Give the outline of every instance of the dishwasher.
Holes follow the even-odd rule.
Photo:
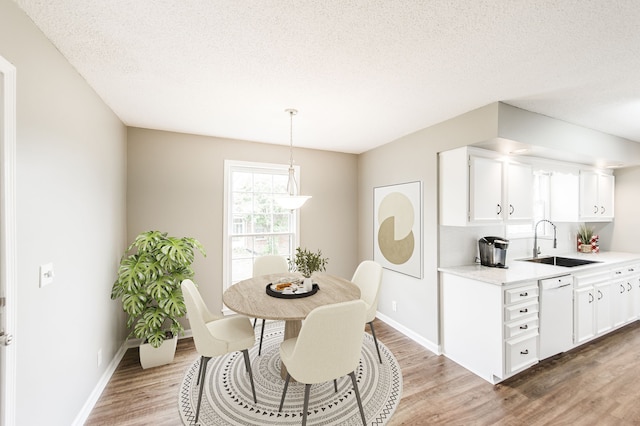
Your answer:
[[[541,280],[540,281],[540,350],[539,359],[541,360],[565,351],[571,348],[573,344],[573,276],[567,275]]]

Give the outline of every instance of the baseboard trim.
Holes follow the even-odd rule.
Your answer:
[[[387,316],[378,312],[377,311],[376,318],[377,318],[412,340],[419,344],[428,350],[432,352],[437,355],[441,355],[438,345],[434,344],[428,340],[409,329]]]
[[[128,348],[127,346],[127,342],[124,342],[111,361],[92,392],[80,411],[72,424],[74,426],[81,426],[85,423],[94,407],[110,380],[124,356]]]
[[[111,361],[81,410],[72,424],[74,426],[82,426],[87,420],[100,397],[116,370],[128,349],[139,347],[142,342],[142,339],[127,339],[121,346]],[[183,335],[178,339],[189,338],[193,337],[191,329],[185,331]]]

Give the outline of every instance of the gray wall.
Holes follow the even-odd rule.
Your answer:
[[[412,134],[360,155],[359,160],[359,225],[358,251],[361,259],[371,259],[373,255],[373,191],[375,187],[412,181],[422,181],[423,191],[423,265],[424,275],[422,280],[384,269],[378,311],[393,322],[396,326],[427,346],[435,349],[438,341],[438,192],[438,152],[474,143],[495,137],[498,109],[498,104],[492,104]],[[392,301],[397,301],[397,312],[392,312]]]
[[[612,227],[611,236],[611,249],[617,251],[640,253],[640,204],[638,201],[638,195],[640,195],[640,167],[633,167],[617,170],[615,172],[616,183],[615,192],[615,219]]]
[[[197,238],[207,249],[207,258],[199,256],[194,264],[195,278],[206,301],[213,311],[222,309],[222,261],[224,189],[224,160],[232,160],[287,164],[289,160],[289,147],[285,146],[150,130],[130,128],[128,132],[128,184],[127,207],[128,240],[132,240],[139,232],[156,229],[180,236],[185,235]],[[301,167],[300,192],[313,197],[300,209],[300,245],[313,250],[320,249],[329,260],[326,272],[350,279],[358,263],[357,168],[357,155],[296,148],[294,147],[294,162]],[[283,115],[283,127],[287,123]]]
[[[14,332],[17,352],[17,425],[71,425],[125,338],[124,323],[119,304],[110,300],[110,291],[119,257],[125,245],[126,128],[77,73],[12,1],[0,0],[0,54],[17,68],[17,257],[18,261],[17,328]],[[56,280],[47,287],[38,288],[39,265],[53,261]],[[101,348],[104,362],[97,367],[97,353]]]

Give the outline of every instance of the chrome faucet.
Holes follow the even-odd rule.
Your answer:
[[[534,227],[534,239],[533,254],[533,258],[537,258],[539,253],[540,253],[539,248],[537,244],[537,229],[538,225],[542,222],[547,222],[553,226],[554,237],[553,242],[553,249],[557,248],[557,230],[556,225],[552,222],[548,220],[544,219],[543,219],[539,221],[538,221]]]

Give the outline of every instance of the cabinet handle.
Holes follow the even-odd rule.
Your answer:
[[[598,300],[601,300],[603,298],[603,294],[599,289],[598,291],[598,296],[599,294]]]
[[[592,293],[589,293],[589,303],[592,303],[594,301],[594,297]]]
[[[528,324],[526,324],[519,327],[519,328],[523,330],[529,329],[528,328]]]
[[[528,292],[524,292],[526,293],[522,293],[521,292],[520,297],[524,297],[528,296]]]
[[[602,207],[601,205],[601,214],[604,214],[606,210],[603,205]]]
[[[520,352],[520,354],[525,355],[529,354],[529,353],[528,349],[525,350]]]
[[[497,204],[497,215],[500,215],[502,211],[502,206],[499,204]]]
[[[598,212],[598,206],[596,205],[594,205],[594,212],[592,213],[597,214]]]
[[[628,289],[628,291],[631,291],[632,289],[632,287],[630,283],[627,283]]]
[[[632,272],[631,273],[635,271],[635,269],[634,268],[630,268],[629,267],[628,272]]]
[[[522,313],[526,313],[528,312],[528,308],[523,308],[525,309],[520,309],[520,311],[518,312]]]
[[[624,285],[622,284],[620,284],[620,288],[621,288],[620,294],[624,293],[625,291]]]
[[[615,271],[615,274],[618,275],[622,274],[622,272],[620,271]]]
[[[514,210],[514,206],[510,204],[509,206],[510,208],[510,213],[508,214],[512,215],[513,214],[515,209]]]

